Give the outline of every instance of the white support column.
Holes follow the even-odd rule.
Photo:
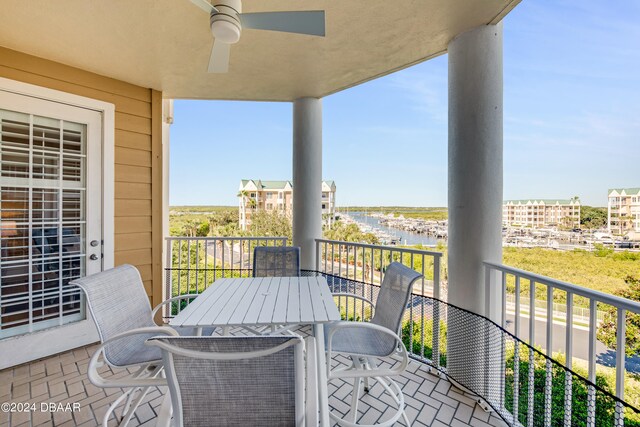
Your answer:
[[[493,277],[492,292],[489,299],[490,312],[486,314],[485,275],[483,261],[502,262],[502,256],[503,152],[503,78],[502,23],[479,27],[459,35],[449,43],[449,85],[448,206],[449,222],[448,245],[448,301],[452,304],[499,321],[501,313],[500,281]],[[468,318],[464,323],[453,320],[449,322],[448,341],[448,368],[454,377],[472,379],[468,385],[476,390],[482,390],[485,383],[484,372],[488,367],[485,358],[487,341],[491,339],[493,346],[499,343],[482,333],[480,322],[474,327]]]
[[[322,103],[320,99],[314,98],[301,98],[294,101],[293,106],[293,228],[293,245],[301,247],[301,269],[315,269],[316,253],[315,238],[322,238],[322,109]]]
[[[162,172],[163,180],[162,184],[163,188],[163,200],[164,202],[162,215],[163,231],[163,237],[166,237],[170,235],[169,230],[169,202],[170,198],[169,189],[170,164],[169,160],[170,156],[170,127],[174,119],[173,100],[169,99],[164,99],[162,105],[162,112],[163,116],[162,129],[163,161]],[[163,288],[164,289],[163,300],[171,297],[170,293],[167,289],[166,276]],[[162,259],[166,264],[167,254],[167,246],[163,238],[163,247]],[[164,265],[163,270],[168,267],[168,265]]]

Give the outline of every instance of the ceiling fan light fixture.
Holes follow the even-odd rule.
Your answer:
[[[241,30],[238,24],[233,23],[223,19],[217,19],[211,23],[211,30],[213,35],[215,39],[223,43],[230,44],[234,44],[238,42],[240,38]]]

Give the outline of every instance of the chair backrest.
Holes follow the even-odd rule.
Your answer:
[[[174,421],[177,426],[208,427],[212,425],[237,426],[298,426],[304,418],[304,381],[303,342],[301,338],[289,336],[252,336],[248,337],[155,337],[148,341],[148,345],[160,347],[163,352],[163,360],[172,400]]]
[[[125,264],[96,274],[73,280],[69,284],[79,286],[84,292],[87,298],[87,304],[97,327],[101,341],[104,342],[116,335],[136,328],[143,327],[156,326],[152,319],[150,303],[138,270],[133,266]],[[144,362],[151,356],[144,342],[149,336],[130,336],[115,341],[107,345],[105,349],[105,357],[109,363],[115,366],[121,366]],[[160,351],[155,350],[155,360],[160,360]]]
[[[423,276],[421,274],[397,262],[392,262],[386,269],[383,281],[380,288],[375,307],[375,312],[371,322],[378,325],[383,326],[397,333],[400,332],[402,318],[409,299],[414,282]]]
[[[262,246],[258,246],[254,248],[253,263],[253,277],[291,277],[300,276],[300,265],[299,261],[300,255],[300,248],[292,246],[276,246],[272,247]]]

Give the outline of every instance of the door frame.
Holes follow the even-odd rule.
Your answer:
[[[94,111],[100,113],[102,120],[101,138],[102,160],[102,196],[101,200],[103,252],[102,269],[112,268],[114,264],[114,172],[115,108],[113,104],[73,94],[0,77],[0,90],[16,94]],[[87,308],[86,319],[65,325],[0,340],[0,347],[12,348],[13,341],[19,340],[19,347],[12,351],[3,351],[3,356],[0,361],[0,369],[6,368],[92,343],[99,340],[95,325]],[[45,337],[47,345],[43,345]]]

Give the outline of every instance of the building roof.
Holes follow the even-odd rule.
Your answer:
[[[563,205],[580,204],[579,199],[522,199],[518,200],[505,200],[502,204],[536,204],[541,205],[539,204],[550,205]]]
[[[608,195],[611,196],[613,192],[617,193],[616,195],[628,195],[640,195],[640,187],[637,187],[633,188],[623,188],[609,189],[608,191]]]
[[[499,23],[521,0],[425,0],[392,2],[380,0],[243,0],[243,12],[325,10],[326,37],[318,37],[271,31],[243,30],[239,42],[231,47],[229,72],[225,74],[206,73],[213,40],[208,14],[187,0],[115,0],[103,1],[69,0],[44,1],[2,0],[0,19],[0,46],[60,63],[147,88],[163,91],[165,98],[289,101],[302,97],[323,97],[446,53],[449,42],[457,35],[479,26]],[[16,54],[4,49],[0,56]]]
[[[241,189],[245,187],[250,183],[253,183],[258,189],[265,190],[284,190],[287,186],[293,187],[292,181],[264,180],[252,180],[242,179],[240,187]],[[327,185],[330,187],[335,187],[335,184],[333,180],[324,181],[323,179],[322,183]]]

